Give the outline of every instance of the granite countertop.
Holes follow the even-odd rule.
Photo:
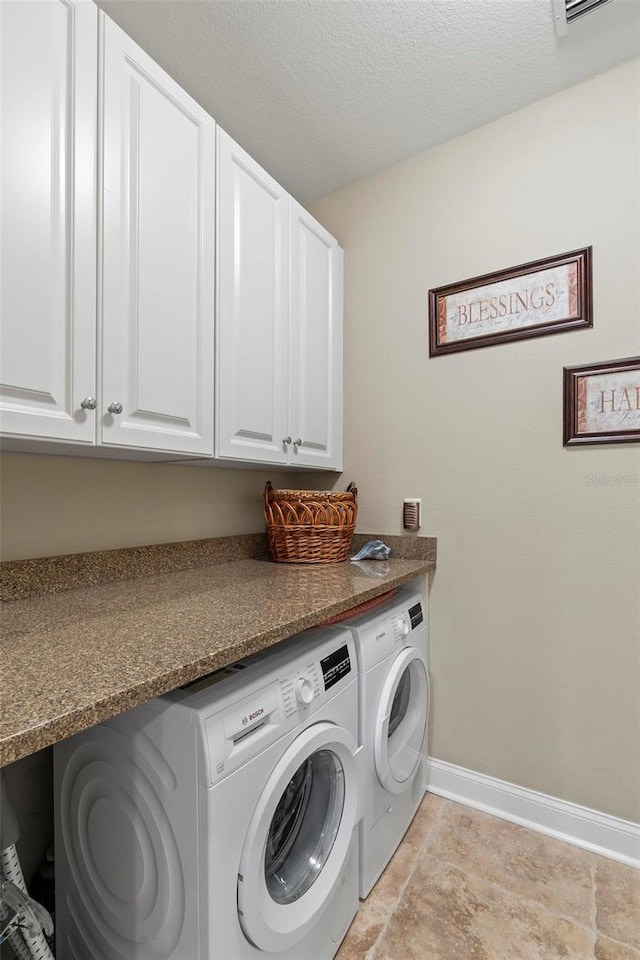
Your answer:
[[[198,677],[237,660],[429,572],[435,568],[435,540],[431,557],[316,566],[283,565],[257,559],[243,559],[32,597],[3,604],[2,668],[0,675],[0,766],[28,755]]]

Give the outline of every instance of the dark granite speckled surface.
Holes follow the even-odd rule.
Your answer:
[[[2,605],[3,632],[0,683],[0,766],[21,758],[184,683],[265,647],[426,573],[435,568],[435,559],[392,560],[309,566],[286,565],[257,560],[242,560],[34,597]],[[421,538],[427,554],[436,543],[428,538]]]
[[[206,565],[236,561],[242,559],[266,559],[268,555],[266,534],[243,535],[88,552],[51,557],[6,561],[0,564],[0,600],[9,601],[50,593],[131,579],[142,576],[179,571]]]
[[[360,534],[356,533],[353,538],[350,553],[354,555],[369,541],[378,539],[383,541],[391,550],[391,558],[426,560],[436,561],[437,547],[437,539],[433,537],[428,537],[413,535]]]
[[[131,579],[142,576],[179,571],[212,564],[231,562],[243,559],[269,559],[266,534],[243,535],[133,547],[41,558],[0,562],[0,601],[10,601],[50,593]],[[350,553],[355,554],[368,540],[381,539],[392,549],[392,558],[436,560],[436,539],[431,537],[409,536],[391,536],[376,534],[355,534]]]

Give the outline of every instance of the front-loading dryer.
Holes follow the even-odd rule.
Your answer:
[[[294,637],[263,655],[226,668],[59,744],[55,750],[58,957],[74,960],[331,960],[358,909],[358,715],[355,647],[350,633],[331,628]]]
[[[374,610],[344,622],[353,632],[358,660],[360,693],[360,741],[363,747],[362,780],[362,817],[359,834],[360,896],[366,898],[405,834],[424,795],[426,755],[426,732],[429,704],[428,637],[425,599],[420,592],[404,589],[390,601]]]

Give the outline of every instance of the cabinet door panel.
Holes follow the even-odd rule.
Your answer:
[[[291,355],[290,373],[291,389],[290,423],[294,442],[292,463],[330,469],[342,469],[342,251],[333,237],[298,204],[292,203],[291,232],[291,312],[290,321]]]
[[[215,122],[108,18],[101,14],[103,65],[103,120],[104,128],[102,324],[102,381],[101,442],[204,455],[213,453]],[[122,404],[123,413],[110,415],[107,408],[112,403]]]
[[[288,371],[287,331],[288,301],[288,194],[219,128],[218,133],[218,302],[216,432],[216,454],[221,457],[286,464],[288,447],[282,440],[287,435]]]
[[[0,408],[4,434],[94,443],[96,413],[81,407],[82,398],[95,396],[96,237],[97,11],[93,3],[82,0],[39,0],[27,3],[0,3],[0,115],[2,127],[2,155],[0,185],[0,313],[2,344],[0,359]]]

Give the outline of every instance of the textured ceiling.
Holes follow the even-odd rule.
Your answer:
[[[241,0],[97,0],[102,7],[215,117],[218,122],[300,201],[308,201],[551,94],[636,55],[640,49],[640,0],[614,0],[571,25],[567,37],[557,40],[549,0]]]

